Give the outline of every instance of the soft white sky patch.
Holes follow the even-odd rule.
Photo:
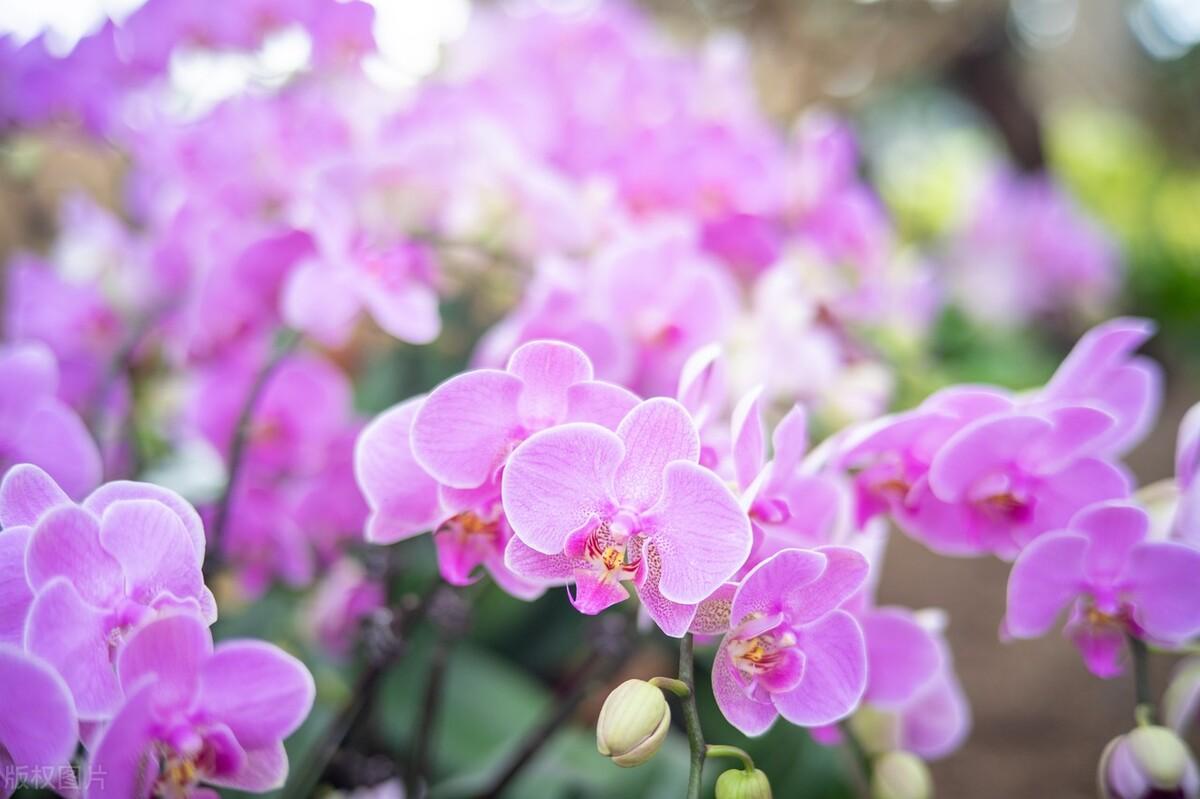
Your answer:
[[[435,69],[438,64],[441,48],[464,33],[470,18],[471,6],[469,0],[367,0],[376,10],[375,34],[379,53],[367,59],[364,66],[369,77],[382,88],[398,88],[410,85]]]
[[[24,42],[46,31],[49,44],[57,52],[64,53],[69,51],[80,38],[98,29],[107,17],[121,21],[146,0],[6,0],[0,3],[0,33],[13,33],[19,41]]]

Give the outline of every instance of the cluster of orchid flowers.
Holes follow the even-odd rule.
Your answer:
[[[1135,352],[1152,332],[1143,320],[1117,319],[1089,331],[1045,387],[1020,394],[982,385],[944,388],[912,410],[888,416],[895,373],[876,341],[918,347],[947,294],[930,260],[906,248],[860,169],[850,128],[827,113],[810,113],[783,137],[757,108],[742,50],[722,39],[698,55],[672,46],[634,9],[608,2],[579,17],[526,6],[480,12],[443,71],[402,96],[371,85],[361,62],[374,49],[371,7],[357,0],[260,0],[230,16],[189,0],[150,0],[121,24],[107,24],[61,59],[38,42],[1,46],[0,123],[19,129],[80,120],[93,148],[131,153],[124,218],[78,196],[63,204],[59,237],[46,254],[21,253],[7,266],[0,385],[0,693],[14,723],[0,722],[0,786],[22,781],[89,796],[206,796],[204,784],[266,792],[286,779],[282,742],[306,717],[315,693],[306,667],[271,644],[212,640],[217,604],[205,581],[239,605],[279,584],[314,589],[312,637],[333,653],[348,652],[363,620],[384,606],[387,589],[348,552],[357,541],[386,545],[431,532],[441,580],[458,587],[486,578],[523,601],[562,585],[576,610],[593,616],[636,597],[640,617],[670,638],[716,642],[711,690],[729,723],[753,737],[783,718],[831,744],[851,735],[885,773],[949,754],[966,738],[971,715],[944,637],[945,613],[878,605],[874,593],[892,527],[949,556],[992,554],[1013,562],[1003,636],[1040,637],[1069,609],[1067,632],[1097,676],[1117,675],[1125,643],[1180,650],[1200,635],[1200,419],[1194,411],[1181,430],[1175,495],[1140,493],[1120,459],[1155,424],[1161,393],[1159,368]],[[980,258],[1042,276],[1007,298],[1031,314],[1088,282],[1100,306],[1115,286],[1115,263],[1102,236],[1051,186],[1013,180],[990,194],[960,243]],[[311,43],[310,67],[189,118],[171,112],[170,63],[175,50],[253,51],[273,35],[300,30]],[[355,386],[391,357],[390,341],[469,352],[472,368],[367,420],[355,407]],[[1128,753],[1110,758],[1126,783],[1138,766]],[[443,321],[455,307],[468,334]]]
[[[8,469],[0,486],[0,683],[6,721],[0,728],[0,788],[7,797],[23,782],[52,788],[67,796],[108,797],[217,796],[202,784],[262,792],[283,786],[289,765],[282,743],[307,717],[316,695],[312,675],[299,660],[273,645],[249,639],[214,642],[209,627],[217,618],[216,603],[201,574],[207,542],[197,510],[173,491],[148,483],[117,481],[104,484],[77,503],[40,467],[25,463]],[[71,764],[81,741],[89,755],[78,773]],[[6,383],[6,394],[20,389]]]

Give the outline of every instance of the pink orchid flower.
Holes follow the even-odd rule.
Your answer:
[[[120,688],[111,663],[117,646],[134,629],[166,611],[187,607],[210,623],[216,619],[216,604],[203,582],[204,534],[198,514],[188,503],[167,489],[143,483],[117,482],[104,485],[78,505],[72,504],[45,473],[27,464],[11,471],[0,486],[0,519],[5,525],[0,544],[0,579],[4,580],[6,610],[14,614],[6,638],[21,629],[24,648],[54,666],[71,690],[80,719],[101,720],[110,717],[120,699]]]
[[[780,715],[795,725],[814,727],[830,724],[850,714],[861,700],[867,685],[867,653],[861,626],[841,605],[863,587],[869,566],[861,554],[848,548],[828,547],[815,550],[785,549],[759,565],[744,578],[733,597],[730,618],[733,625],[720,644],[713,667],[713,692],[725,719],[749,736],[765,733]]]
[[[365,529],[366,541],[377,544],[390,544],[432,531],[438,559],[439,572],[446,581],[457,586],[471,583],[481,565],[505,591],[519,598],[532,599],[544,592],[544,585],[515,575],[504,563],[504,552],[512,533],[503,515],[498,486],[493,481],[477,489],[457,490],[440,484],[415,461],[410,444],[413,421],[426,398],[419,395],[384,412],[365,428],[356,444],[355,476],[371,510]]]
[[[658,398],[640,403],[623,418],[615,433],[593,423],[568,423],[536,434],[513,452],[502,478],[503,507],[516,535],[509,543],[505,562],[515,573],[544,582],[575,583],[571,602],[583,613],[594,614],[629,597],[623,581],[632,580],[646,611],[666,634],[677,637],[686,633],[700,603],[734,575],[749,554],[751,539],[750,523],[728,487],[713,473],[698,464],[700,439],[688,412],[673,399]]]
[[[95,487],[102,478],[102,463],[99,450],[80,417],[57,396],[59,372],[53,353],[41,343],[30,343],[0,347],[0,470],[21,462],[34,462],[53,475],[70,496],[79,497]]]
[[[145,799],[162,796],[214,799],[220,795],[200,783],[262,793],[283,787],[289,760],[281,742],[299,726],[312,707],[316,689],[311,675],[301,662],[271,644],[246,640],[225,641],[215,647],[205,622],[190,613],[177,613],[158,618],[134,632],[119,652],[116,665],[123,697],[118,711],[95,743],[86,783],[88,799]]]
[[[78,726],[70,691],[56,672],[41,660],[12,646],[0,644],[0,704],[4,709],[4,717],[0,724],[0,796],[9,797],[21,783],[53,786],[57,779],[68,775],[74,777],[69,764],[79,739]]]
[[[481,369],[458,375],[435,388],[420,407],[412,423],[411,445],[416,462],[439,483],[458,489],[475,489],[495,479],[507,456],[532,433],[566,422],[589,421],[613,428],[638,401],[627,389],[593,379],[592,363],[582,351],[564,342],[536,341],[519,347],[511,356],[505,370]]]
[[[913,611],[899,607],[866,608],[856,614],[866,639],[868,667],[868,681],[862,702],[886,724],[893,748],[914,753],[927,761],[944,757],[960,747],[971,728],[971,711],[955,671],[949,648],[942,634],[943,614],[936,611]],[[830,745],[841,742],[841,733],[835,725],[812,731],[819,741]]]
[[[849,501],[847,486],[833,475],[804,468],[803,463],[808,446],[807,412],[797,404],[776,425],[771,437],[773,458],[767,462],[765,427],[762,410],[762,390],[758,389],[744,396],[732,414],[732,457],[734,477],[749,515],[755,535],[755,549],[746,567],[751,567],[783,549],[798,546],[808,547],[832,543],[846,520]]]
[[[1067,632],[1081,652],[1088,668],[1099,677],[1113,677],[1121,672],[1119,656],[1127,635],[1169,645],[1186,641],[1200,632],[1200,552],[1180,543],[1148,540],[1150,521],[1144,510],[1122,502],[1099,503],[1077,513],[1063,529],[1044,535],[1021,552],[1010,574],[1004,632],[1014,638],[1036,638],[1049,631],[1064,608],[1072,608]]]
[[[990,552],[1010,559],[1024,546],[1043,532],[1062,527],[1075,512],[1094,502],[1129,496],[1132,486],[1126,471],[1098,455],[1116,420],[1107,412],[1089,405],[1018,405],[1005,393],[984,387],[960,387],[936,393],[917,410],[893,418],[850,445],[842,462],[854,471],[860,522],[886,508],[905,531],[938,552],[951,555],[973,555]]]
[[[1043,389],[1035,393],[1033,403],[1090,404],[1108,413],[1116,420],[1099,445],[1099,451],[1106,454],[1122,454],[1144,438],[1158,417],[1162,401],[1162,369],[1157,363],[1133,353],[1156,331],[1154,323],[1146,319],[1122,317],[1110,320],[1094,327],[1082,336]]]

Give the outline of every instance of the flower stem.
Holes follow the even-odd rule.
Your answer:
[[[688,689],[688,695],[681,700],[683,715],[688,737],[690,752],[690,769],[686,799],[701,799],[702,774],[706,753],[706,748],[695,698],[694,661],[694,642],[692,633],[688,633],[680,641],[680,652],[678,678]]]
[[[270,378],[288,355],[293,351],[301,339],[301,333],[285,328],[276,337],[272,352],[255,377],[238,418],[230,447],[227,480],[223,491],[214,512],[213,521],[209,531],[209,543],[203,571],[206,581],[219,570],[223,562],[222,544],[237,480],[246,452],[249,441],[249,434],[257,404]]]
[[[426,614],[432,598],[442,586],[440,579],[422,596],[409,598],[408,607],[402,608],[380,637],[384,639],[369,649],[368,661],[353,684],[345,704],[337,715],[326,728],[320,739],[311,747],[300,768],[289,781],[289,788],[283,795],[289,799],[305,799],[312,796],[326,769],[342,745],[363,722],[389,667],[399,660],[407,649],[409,634]]]
[[[735,758],[741,760],[744,770],[748,772],[755,772],[755,766],[752,759],[748,753],[740,748],[729,745],[707,745],[706,750],[706,757],[710,758],[717,757],[722,757]]]
[[[686,699],[691,695],[691,690],[687,684],[677,679],[659,676],[650,679],[648,682],[661,690],[669,691],[682,699]]]
[[[629,631],[632,626],[625,618],[616,613],[600,618],[600,637],[586,661],[568,680],[566,690],[554,703],[552,712],[533,728],[482,789],[469,795],[483,799],[497,799],[565,723],[571,719],[578,707],[596,684],[610,681],[634,649]],[[449,791],[441,791],[442,795],[459,795]]]
[[[860,793],[865,795],[869,788],[872,777],[873,769],[871,758],[848,722],[844,720],[837,724],[846,744],[846,749],[849,753],[854,764],[851,770]]]
[[[1149,669],[1149,651],[1145,642],[1129,634],[1127,638],[1133,664],[1135,695],[1135,715],[1139,723],[1153,724],[1155,720],[1155,710],[1151,691]]]
[[[469,623],[470,605],[461,592],[446,588],[434,595],[428,615],[436,625],[437,635],[428,666],[428,674],[420,712],[412,737],[408,768],[405,772],[405,796],[420,799],[429,793],[428,779],[433,759],[433,747],[438,719],[443,698],[450,656],[456,641],[464,635]]]

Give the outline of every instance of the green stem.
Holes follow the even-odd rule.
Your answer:
[[[1151,691],[1149,669],[1149,651],[1145,642],[1131,635],[1127,639],[1133,665],[1135,693],[1135,716],[1140,724],[1153,724],[1155,720],[1155,710]]]
[[[255,377],[236,424],[230,448],[227,479],[224,490],[214,511],[203,572],[206,581],[219,571],[224,559],[223,540],[238,476],[249,442],[250,432],[257,404],[272,375],[301,340],[301,334],[293,330],[285,329],[277,335],[272,352]]]
[[[690,769],[686,799],[701,799],[702,772],[706,755],[706,748],[695,698],[694,663],[694,643],[692,634],[688,633],[680,640],[680,654],[678,675],[679,679],[688,689],[688,695],[681,702],[690,748]]]
[[[691,694],[691,690],[687,684],[682,681],[677,679],[659,676],[651,678],[648,682],[652,685],[662,690],[669,691],[682,699],[688,698]]]
[[[706,757],[720,757],[735,758],[741,760],[745,771],[753,773],[756,769],[752,759],[748,753],[740,748],[729,745],[708,745],[706,748]]]
[[[865,795],[869,788],[872,778],[873,768],[871,758],[848,722],[843,719],[838,725],[855,766],[852,771],[856,778],[860,793]]]

